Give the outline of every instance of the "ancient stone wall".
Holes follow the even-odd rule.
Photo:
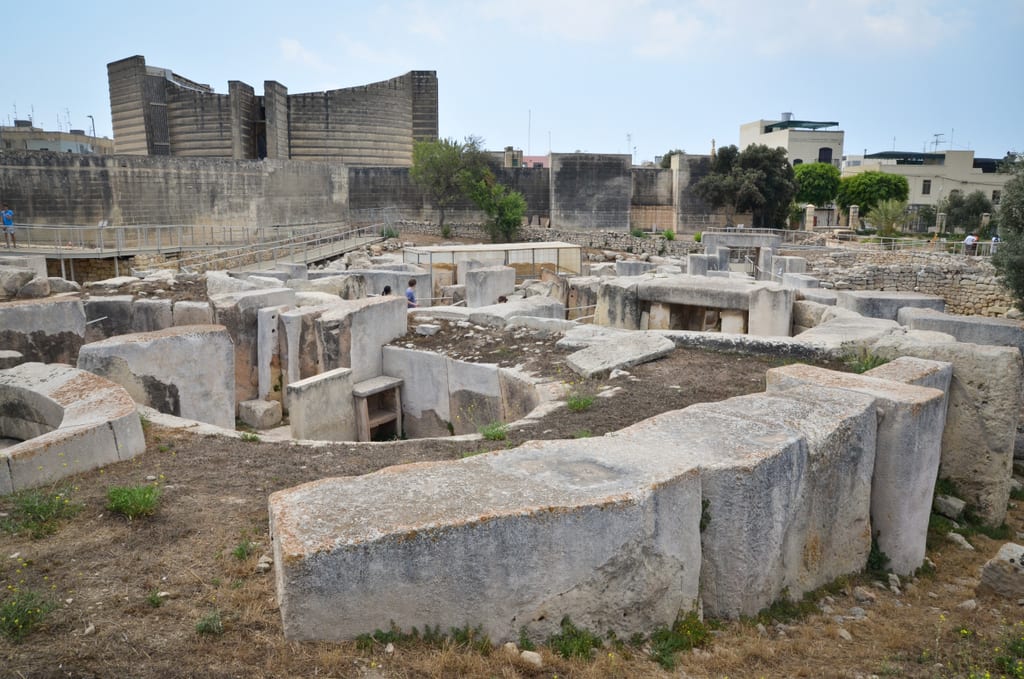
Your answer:
[[[0,154],[0,195],[15,209],[17,223],[94,225],[106,220],[110,225],[147,224],[265,225],[338,219],[346,213],[348,169],[341,165],[298,161],[193,159],[159,157],[78,155],[44,152],[17,152]]]
[[[968,315],[1001,316],[1013,307],[1013,299],[1009,292],[999,281],[994,268],[988,259],[945,254],[908,251],[877,251],[857,249],[835,250],[783,250],[784,254],[801,256],[808,260],[808,272],[836,289],[906,291],[943,296],[949,313]]]
[[[167,123],[171,149],[174,156],[183,156],[217,158],[232,158],[232,109],[230,96],[181,88],[167,88]]]
[[[605,229],[629,230],[630,205],[633,186],[630,156],[615,154],[551,154],[550,186],[552,223],[560,228]]]

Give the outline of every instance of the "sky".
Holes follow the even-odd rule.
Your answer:
[[[262,94],[264,80],[278,80],[294,93],[330,90],[384,80],[415,70],[436,70],[439,82],[439,125],[441,137],[481,136],[490,150],[513,146],[532,156],[552,152],[632,153],[637,164],[673,148],[704,155],[715,145],[738,144],[740,124],[792,112],[796,120],[837,121],[845,134],[845,153],[973,149],[978,157],[1001,157],[1009,150],[1024,150],[1024,0],[551,0],[421,0],[244,2],[178,0],[169,2],[55,0],[47,3],[7,2],[1,15],[0,123],[32,115],[35,125],[48,130],[78,128],[112,137],[106,63],[134,55],[226,94],[229,80],[242,80]]]

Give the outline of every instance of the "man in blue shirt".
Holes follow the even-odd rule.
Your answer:
[[[416,281],[415,279],[409,279],[407,290],[404,292],[408,302],[408,308],[416,308],[417,306],[415,291]]]
[[[3,203],[0,212],[0,219],[2,219],[2,226],[5,238],[5,245],[7,248],[16,247],[16,242],[13,218],[14,214],[7,203]]]

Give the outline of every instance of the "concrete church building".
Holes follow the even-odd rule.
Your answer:
[[[435,71],[412,71],[392,79],[360,86],[321,92],[289,94],[286,86],[275,81],[264,81],[264,95],[256,95],[252,86],[240,81],[229,81],[227,94],[216,94],[209,85],[198,83],[164,68],[148,66],[139,54],[107,65],[116,154],[158,156],[183,156],[232,159],[279,159],[330,160],[352,166],[411,166],[414,141],[434,139],[438,136],[438,85]]]

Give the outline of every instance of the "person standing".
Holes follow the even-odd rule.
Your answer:
[[[405,292],[408,304],[408,308],[416,308],[417,304],[415,291],[416,283],[416,279],[409,279],[407,289]]]
[[[972,256],[976,254],[977,245],[978,239],[976,234],[972,233],[966,236],[963,242],[965,255]]]
[[[2,227],[4,232],[5,242],[5,247],[9,248],[13,247],[16,248],[16,241],[14,223],[14,213],[7,203],[2,203],[2,210],[0,210],[0,219],[2,219]]]

